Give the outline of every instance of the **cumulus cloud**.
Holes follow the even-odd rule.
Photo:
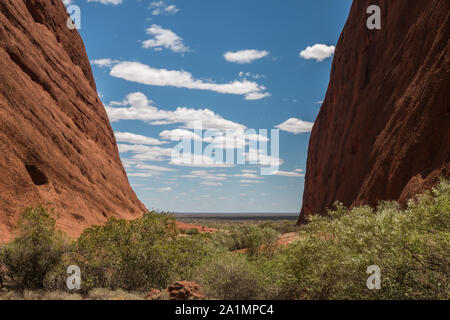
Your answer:
[[[332,57],[335,51],[335,47],[333,46],[329,46],[322,44],[316,44],[313,46],[308,46],[307,48],[300,52],[299,56],[302,58],[307,59],[314,59],[318,62],[320,62],[328,58]]]
[[[136,144],[149,145],[160,145],[168,143],[169,142],[161,141],[159,140],[154,138],[141,135],[139,135],[127,132],[114,132],[116,138],[118,142],[124,142]]]
[[[152,10],[152,15],[173,15],[180,11],[179,10],[175,5],[169,5],[164,1],[155,1],[150,4],[150,8],[154,10]]]
[[[160,133],[160,137],[163,139],[173,141],[179,141],[185,139],[189,139],[193,141],[201,141],[203,137],[201,137],[192,131],[184,129],[176,129],[172,130],[165,130],[161,132]]]
[[[163,47],[174,52],[183,53],[189,51],[188,47],[183,44],[183,39],[176,34],[172,31],[168,29],[165,29],[158,25],[154,24],[152,26],[146,29],[146,33],[153,36],[153,38],[142,42],[142,46],[145,48],[153,48],[156,50],[162,50]]]
[[[224,53],[224,58],[229,62],[237,63],[241,64],[254,62],[256,60],[266,57],[269,53],[268,51],[264,50],[240,50],[242,51],[230,52],[232,51]]]
[[[157,69],[138,62],[133,62],[125,61],[114,65],[111,69],[110,74],[111,76],[138,83],[155,86],[168,86],[172,87],[212,91],[224,94],[244,95],[247,100],[254,100],[261,99],[270,95],[266,92],[266,88],[258,83],[246,80],[235,80],[229,83],[219,84],[213,82],[200,80],[193,77],[191,73],[184,71],[161,69]]]
[[[165,124],[171,124],[182,123],[185,128],[194,129],[196,121],[201,121],[203,129],[215,129],[219,130],[234,129],[246,129],[244,125],[225,119],[209,109],[195,109],[183,107],[179,107],[172,111],[160,110],[151,104],[153,103],[142,93],[136,92],[128,95],[124,101],[120,102],[111,102],[109,106],[105,106],[108,115],[111,122],[123,120],[142,120],[154,125]]]
[[[109,58],[102,58],[104,59],[100,59],[90,60],[91,64],[96,65],[100,67],[111,67],[115,64],[119,62],[118,60],[114,60]]]
[[[312,122],[303,121],[303,120],[295,118],[291,118],[276,126],[276,128],[278,128],[281,130],[292,133],[296,134],[310,132],[312,128],[314,123]]]

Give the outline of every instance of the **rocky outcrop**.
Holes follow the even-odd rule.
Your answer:
[[[376,205],[379,200],[398,200],[402,202],[435,184],[439,176],[448,176],[450,169],[450,107],[449,100],[450,84],[449,73],[450,51],[449,36],[450,32],[449,11],[450,2],[439,0],[416,1],[402,0],[354,0],[348,19],[337,45],[328,90],[323,104],[313,127],[309,147],[303,205],[299,220],[312,213],[324,213],[337,199],[349,207],[362,204]],[[374,3],[381,8],[381,30],[369,30],[366,26],[366,8]]]
[[[134,218],[145,209],[131,188],[120,160],[115,139],[104,108],[98,97],[88,58],[82,41],[77,31],[67,28],[67,12],[61,0],[1,0],[0,5],[0,220],[0,242],[8,239],[15,224],[24,207],[47,203],[54,211],[58,227],[72,235],[77,235],[87,226],[104,222],[109,217]]]
[[[184,281],[176,282],[168,287],[169,299],[172,300],[204,300],[205,296],[203,295],[201,287],[196,282]]]

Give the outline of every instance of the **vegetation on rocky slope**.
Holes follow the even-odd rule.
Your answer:
[[[179,235],[173,215],[150,212],[133,221],[110,219],[105,225],[89,227],[77,240],[71,240],[55,228],[55,221],[45,207],[27,208],[17,227],[15,239],[0,248],[0,298],[20,297],[29,299],[44,298],[54,299],[79,298],[97,299],[115,296],[119,291],[128,298],[137,299],[153,288],[165,288],[174,281],[191,280],[198,282],[203,288],[207,298],[220,299],[449,299],[450,197],[450,181],[444,179],[436,188],[410,201],[405,209],[394,202],[381,202],[376,209],[364,206],[348,210],[338,203],[326,216],[312,216],[309,223],[299,229],[300,238],[286,248],[273,246],[278,233],[266,225],[232,228],[227,232]],[[82,285],[80,290],[70,292],[67,288],[67,268],[76,264],[81,270]],[[366,285],[367,268],[376,264],[381,270],[381,289],[369,290]],[[251,248],[244,253],[234,251],[242,248]]]

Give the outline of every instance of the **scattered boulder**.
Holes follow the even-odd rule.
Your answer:
[[[202,292],[200,285],[195,282],[184,281],[180,281],[173,284],[169,286],[168,291],[170,300],[201,300],[206,299]]]

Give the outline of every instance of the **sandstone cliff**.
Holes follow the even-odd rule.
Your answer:
[[[375,205],[380,200],[395,200],[404,201],[419,192],[432,186],[440,175],[448,175],[450,170],[450,107],[449,103],[450,81],[449,77],[450,45],[449,1],[435,0],[420,1],[400,0],[355,0],[353,4],[346,24],[337,45],[328,89],[325,99],[313,128],[309,146],[303,206],[300,214],[299,223],[308,215],[314,213],[324,213],[337,199],[348,206],[363,204]],[[366,8],[373,3],[381,7],[381,30],[368,30],[366,26]]]
[[[78,235],[87,225],[103,223],[109,216],[133,218],[140,214],[145,208],[131,189],[119,157],[115,139],[104,108],[97,94],[94,80],[82,40],[76,30],[69,30],[66,25],[68,16],[61,0],[1,0],[0,5],[0,220],[0,242],[9,239],[11,230],[24,207],[51,202],[50,207],[54,208],[58,227],[72,235]]]

